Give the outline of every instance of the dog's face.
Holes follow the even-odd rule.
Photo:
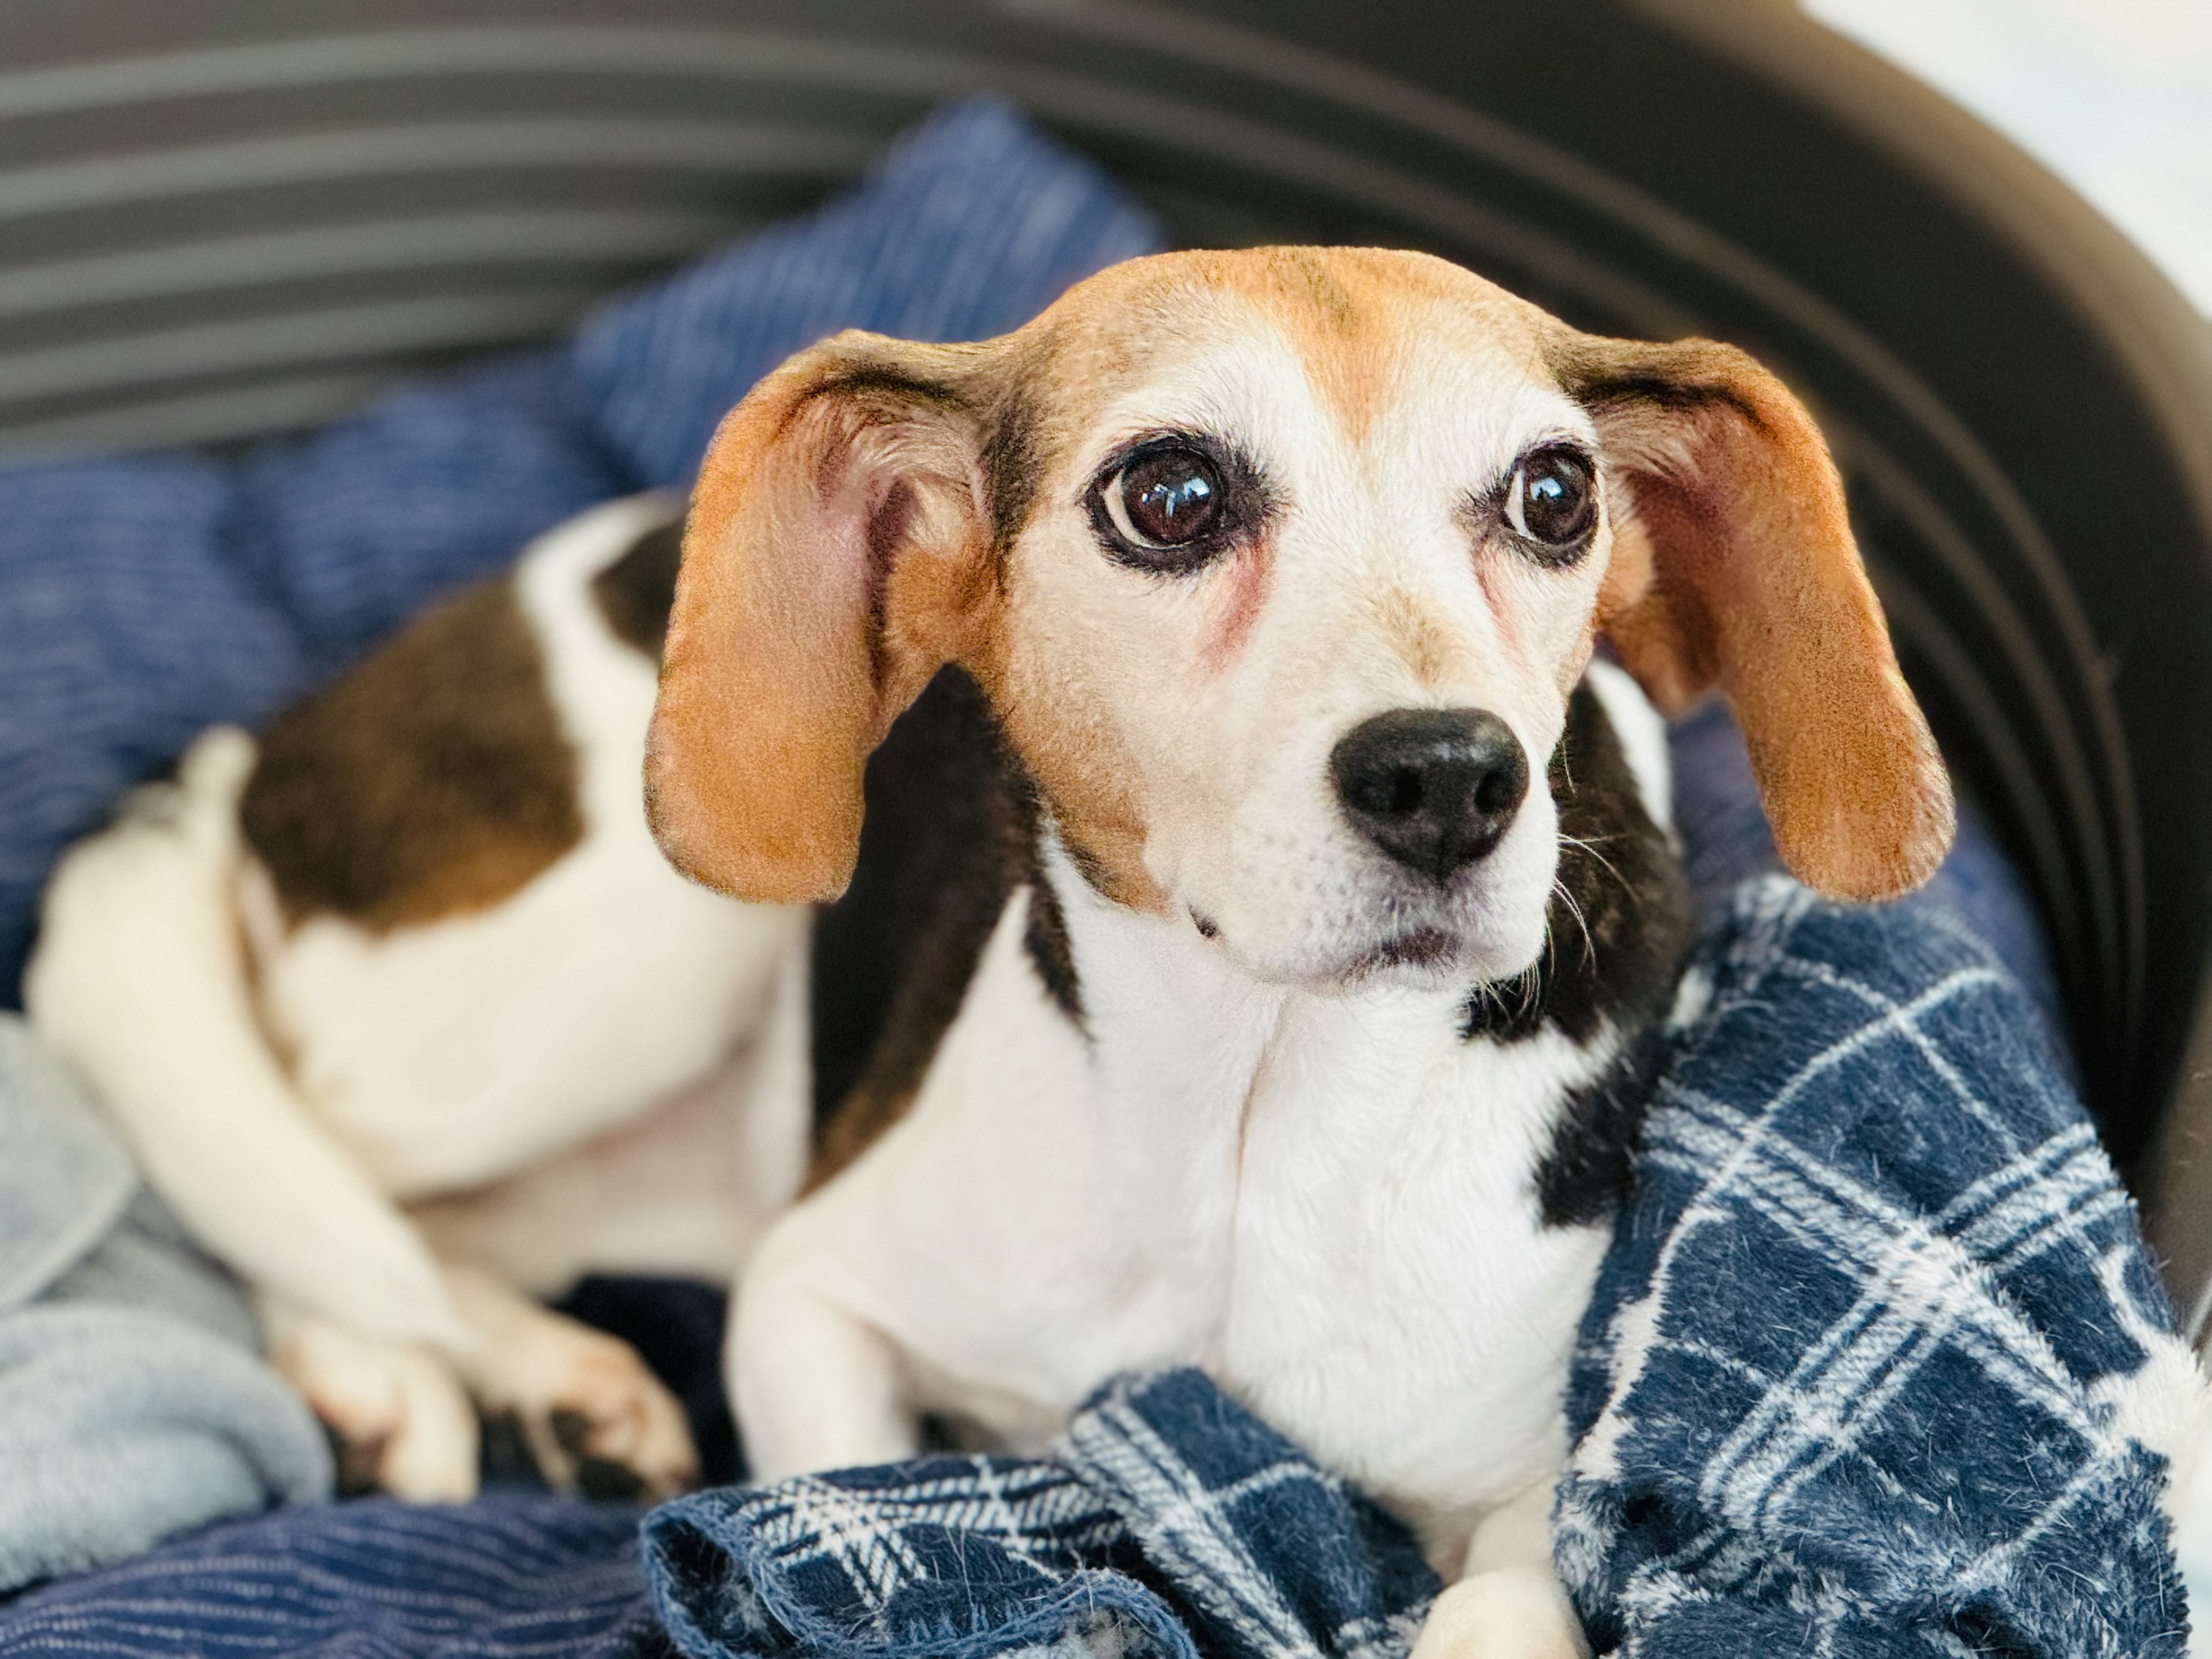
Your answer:
[[[1007,550],[985,681],[1072,848],[1108,890],[1187,919],[1256,975],[1316,984],[1407,969],[1492,978],[1520,971],[1539,951],[1555,863],[1555,816],[1542,775],[1589,649],[1610,538],[1595,424],[1545,370],[1534,329],[1519,310],[1358,270],[1291,259],[1236,273],[1243,282],[1195,287],[1167,274],[1150,295],[1121,295],[1063,336],[1024,391],[1035,493]]]
[[[1267,250],[1133,261],[1081,285],[1026,330],[975,347],[931,347],[842,336],[780,369],[725,422],[696,496],[647,771],[656,828],[679,868],[752,898],[834,893],[850,872],[866,753],[939,665],[959,661],[981,683],[1078,866],[1109,896],[1194,926],[1260,977],[1323,985],[1394,972],[1501,978],[1535,958],[1556,866],[1556,814],[1542,779],[1599,630],[1664,705],[1720,680],[1738,708],[1786,860],[1815,884],[1856,896],[1897,890],[1926,876],[1949,840],[1948,788],[1867,588],[1825,449],[1796,400],[1742,355],[1701,343],[1652,348],[1587,337],[1443,261],[1370,250]]]

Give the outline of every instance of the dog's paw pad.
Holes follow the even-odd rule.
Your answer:
[[[683,1409],[633,1351],[617,1340],[564,1322],[561,1328],[539,1331],[526,1352],[508,1356],[505,1392],[523,1424],[541,1474],[555,1487],[577,1489],[593,1498],[629,1500],[662,1498],[685,1490],[696,1478],[697,1460]]]

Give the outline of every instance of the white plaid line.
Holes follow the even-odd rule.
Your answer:
[[[1967,970],[1937,982],[1897,1012],[1864,1027],[1805,1062],[1771,1097],[1717,1170],[1700,1187],[1663,1246],[1653,1267],[1644,1297],[1662,1309],[1670,1305],[1674,1265],[1685,1243],[1709,1224],[1728,1219],[1725,1195],[1775,1128],[1776,1122],[1808,1085],[1919,1013],[1937,1006],[1977,979],[1976,970]],[[1758,907],[1768,907],[1793,921],[1811,906],[1811,896],[1784,883],[1761,884],[1753,895]],[[1620,1367],[1614,1375],[1601,1418],[1616,1413],[1642,1376],[1642,1363]]]
[[[1060,1571],[1039,1551],[1045,1547],[1043,1535],[1060,1522],[1074,1517],[1073,1511],[1084,1507],[1095,1508],[1095,1501],[1070,1482],[1045,1487],[1042,1499],[1034,1492],[1018,1506],[1008,1495],[1005,1474],[994,1469],[989,1459],[980,1457],[970,1460],[975,1485],[972,1501],[948,1508],[945,1523],[954,1529],[980,1533],[991,1537],[1042,1576],[1055,1577]]]
[[[1211,1500],[1224,1511],[1243,1500],[1286,1485],[1312,1484],[1332,1494],[1343,1492],[1342,1481],[1316,1466],[1298,1460],[1285,1459],[1222,1487],[1210,1490]]]
[[[1425,1602],[1419,1607],[1380,1618],[1367,1617],[1352,1620],[1335,1632],[1330,1644],[1340,1659],[1405,1659],[1424,1622],[1431,1603]]]
[[[1123,1396],[1115,1396],[1075,1422],[1070,1437],[1082,1462],[1130,1497],[1129,1507],[1146,1517],[1138,1530],[1149,1552],[1179,1556],[1176,1576],[1185,1593],[1208,1607],[1214,1616],[1237,1628],[1243,1643],[1261,1653],[1286,1659],[1310,1659],[1315,1645],[1291,1608],[1280,1598],[1223,1511],[1218,1494],[1211,1491]]]
[[[1741,1422],[1705,1472],[1709,1498],[1741,1488],[1738,1463],[1755,1458],[1759,1473],[1778,1478],[1773,1494],[1756,1510],[1782,1500],[1856,1442],[1853,1422],[1870,1422],[1918,1369],[1911,1354],[1953,1340],[1998,1382],[2086,1437],[2095,1432],[2078,1388],[2027,1319],[1991,1297],[1977,1279],[1980,1267],[1955,1244],[1817,1163],[1811,1170],[1844,1203],[1764,1156],[1743,1186],[1743,1201],[1780,1227],[1819,1261],[1850,1267],[1863,1278],[1858,1302],[1799,1358],[1791,1376]],[[1811,1444],[1827,1444],[1829,1454],[1788,1480],[1780,1476]],[[1793,1454],[1783,1428],[1809,1422],[1814,1431],[1797,1437],[1802,1450]],[[1803,1149],[1780,1144],[1796,1162]],[[1748,1525],[1757,1510],[1739,1510]]]
[[[1714,1500],[1727,1492],[1747,1525],[1757,1523],[1858,1443],[1933,1353],[1948,1342],[1974,1359],[1986,1376],[2089,1441],[2096,1437],[2096,1425],[2080,1391],[2039,1329],[1981,1283],[1981,1265],[1917,1223],[1899,1229],[1876,1261],[1863,1264],[1867,1275],[1854,1309],[1802,1355],[1790,1378],[1761,1401],[1710,1462],[1702,1486]],[[1747,1196],[1762,1212],[1821,1207],[1817,1194],[1767,1164],[1777,1178]],[[1808,1229],[1817,1237],[1838,1238],[1860,1231],[1834,1218]]]
[[[869,1500],[816,1477],[800,1477],[782,1484],[787,1508],[771,1512],[760,1529],[764,1540],[794,1565],[827,1558],[841,1568],[871,1608],[878,1626],[891,1596],[903,1585],[925,1577],[924,1566],[907,1544],[900,1528],[868,1507]]]
[[[1830,1205],[1808,1206],[1812,1212],[1863,1216],[1856,1224],[1832,1219],[1816,1230],[1800,1225],[1796,1210],[1784,1206],[1766,1212],[1802,1246],[1817,1253],[1844,1250],[1856,1267],[1880,1259],[1898,1231],[1909,1228],[1950,1237],[1977,1260],[2002,1268],[2051,1247],[2055,1241],[2045,1236],[2056,1223],[2079,1226],[2085,1218],[2100,1218],[2126,1201],[2100,1150],[2092,1145],[2038,1183],[2026,1186],[1962,1237],[1942,1225],[1948,1209],[1931,1218],[1893,1202],[1784,1135],[1764,1139],[1743,1192],[1747,1199],[1763,1194],[1778,1203],[1787,1191],[1777,1185],[1788,1173],[1804,1182],[1807,1190],[1833,1194]],[[1648,1156],[1658,1166],[1694,1176],[1741,1141],[1750,1121],[1726,1103],[1687,1089],[1670,1088],[1669,1111],[1655,1121]]]
[[[1954,1243],[1934,1239],[1925,1221],[1898,1210],[1780,1137],[1770,1137],[1749,1166],[1741,1199],[1823,1263],[1848,1266],[1866,1277],[1857,1304],[1802,1357],[1791,1378],[1747,1418],[1707,1468],[1704,1483],[1710,1499],[1733,1493],[1730,1507],[1748,1526],[1856,1444],[1859,1434],[1918,1370],[1909,1356],[1952,1340],[1995,1380],[2088,1437],[2095,1432],[2079,1392],[2038,1331],[1972,1282],[1976,1264],[1963,1258]],[[1746,1123],[1742,1115],[1706,1097],[1706,1122],[1673,1126],[1694,1170],[1709,1167],[1729,1151],[1730,1130],[1710,1121],[1715,1115]],[[1753,1474],[1776,1483],[1764,1497],[1743,1483]],[[1804,1382],[1834,1368],[1826,1390],[1806,1390]],[[1818,1432],[1798,1434],[1794,1449],[1784,1429],[1810,1424]],[[2023,1363],[2029,1354],[2041,1354],[2042,1368]],[[1916,1283],[1927,1288],[1917,1297],[1904,1293]],[[2046,1237],[2063,1224],[2045,1218]],[[1849,1408],[1826,1394],[1850,1395]]]
[[[1960,1237],[1970,1237],[1978,1212],[1993,1211],[2022,1194],[2032,1195],[2040,1183],[2068,1160],[2087,1152],[2101,1156],[2092,1125],[2083,1121],[2073,1123],[2041,1140],[2022,1156],[1995,1168],[1966,1186],[1936,1213],[1936,1221],[1940,1230]]]
[[[1780,1379],[1741,1358],[1706,1342],[1674,1339],[1667,1342],[1670,1352],[1702,1360],[1717,1369],[1729,1372],[1762,1389],[1774,1386]]]
[[[1849,1207],[1869,1217],[1869,1224],[1833,1231],[1806,1231],[1790,1224],[1796,1218],[1785,1208],[1767,1212],[1803,1247],[1823,1254],[1831,1249],[1847,1250],[1856,1266],[1875,1261],[1899,1229],[1927,1227],[1952,1235],[1966,1252],[1996,1273],[2006,1273],[2063,1242],[2077,1242],[2092,1255],[2101,1247],[2087,1229],[2128,1206],[2092,1130],[2057,1137],[2071,1145],[2072,1155],[2043,1173],[2040,1181],[2014,1177],[2022,1168],[2032,1171],[2049,1162],[2045,1144],[1976,1185],[2011,1187],[2006,1199],[1965,1231],[1953,1234],[1948,1224],[1960,1200],[1927,1220],[1865,1189],[1786,1136],[1771,1137],[1761,1155],[1770,1164],[1778,1153],[1814,1182],[1841,1192]],[[1655,1115],[1646,1155],[1651,1164],[1693,1176],[1708,1168],[1742,1137],[1750,1120],[1726,1103],[1685,1088],[1669,1086],[1669,1112]]]
[[[2021,1149],[2011,1126],[1971,1088],[1936,1042],[1913,1022],[1904,1027],[1902,1032],[1971,1115],[2004,1145],[2008,1156],[2016,1156]],[[1855,996],[1870,1007],[1887,1015],[1899,1010],[1893,998],[1825,963],[1790,954],[1776,963],[1776,970]],[[2000,987],[2009,985],[2008,978],[1994,969],[1983,969],[1981,982]]]
[[[1968,1590],[2000,1585],[2010,1564],[2037,1539],[2055,1527],[2094,1486],[2106,1482],[2128,1455],[2124,1443],[2118,1447],[2101,1447],[2093,1455],[2026,1528],[1991,1547],[1964,1567],[1955,1577],[1959,1588]]]

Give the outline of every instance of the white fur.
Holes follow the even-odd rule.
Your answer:
[[[1602,658],[1593,658],[1584,671],[1584,683],[1596,695],[1618,738],[1637,785],[1640,804],[1654,824],[1673,836],[1673,783],[1671,757],[1665,722],[1626,672]]]
[[[461,1346],[465,1339],[446,1303],[435,1263],[386,1196],[307,1115],[261,1034],[230,890],[242,856],[235,805],[254,757],[250,738],[222,727],[203,737],[185,758],[178,784],[144,793],[113,829],[71,851],[49,884],[39,946],[25,976],[26,1006],[33,1019],[101,1097],[132,1142],[149,1180],[207,1247],[253,1282],[394,1338]]]

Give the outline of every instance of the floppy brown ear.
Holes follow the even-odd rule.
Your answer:
[[[680,871],[708,886],[750,900],[796,902],[834,898],[849,881],[859,842],[865,760],[893,720],[959,649],[988,584],[988,537],[977,417],[968,393],[988,347],[918,345],[852,331],[799,355],[760,383],[718,428],[692,498],[645,763],[647,817],[663,851]]]
[[[1663,709],[1677,710],[1717,682],[1742,726],[1763,802],[1784,866],[1806,884],[1838,898],[1876,899],[1912,890],[1931,876],[1950,845],[1955,821],[1948,778],[1921,712],[1904,681],[1848,521],[1840,480],[1816,425],[1795,396],[1741,350],[1702,340],[1661,346],[1573,335],[1558,350],[1561,384],[1593,413],[1609,471],[1627,485],[1598,618],[1623,661]]]

